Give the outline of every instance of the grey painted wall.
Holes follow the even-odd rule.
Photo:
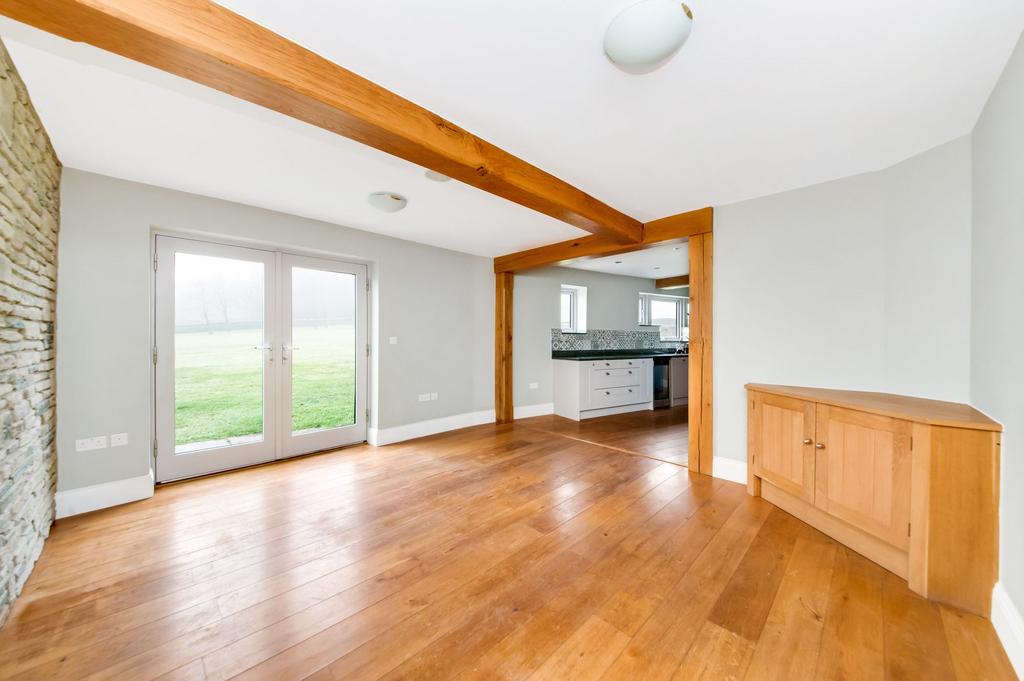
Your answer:
[[[653,279],[620,276],[567,268],[552,267],[526,271],[515,276],[513,332],[514,362],[514,405],[521,406],[550,403],[553,399],[550,330],[559,326],[559,291],[562,284],[587,286],[587,328],[592,329],[616,329],[623,330],[637,328],[638,297],[640,292],[660,293],[683,296],[687,295],[687,289],[660,291],[655,287]],[[538,383],[538,388],[530,388],[530,383]]]
[[[715,365],[715,456],[746,460],[746,407],[744,383],[757,382],[882,391],[964,402],[970,399],[971,181],[970,138],[964,137],[908,160],[889,169],[715,209],[714,361]]]
[[[372,326],[378,325],[383,344],[375,344],[372,373],[377,381],[379,401],[371,390],[372,425],[381,428],[493,408],[493,277],[491,260],[228,202],[67,169],[62,184],[62,231],[59,256],[57,347],[59,490],[64,490],[148,474],[150,463],[151,413],[151,228],[206,233],[369,261],[373,283]],[[129,433],[128,447],[74,453],[74,439],[118,432]],[[417,394],[437,391],[438,401],[419,403]],[[389,336],[399,337],[398,345],[386,344]]]
[[[1018,45],[973,133],[974,202],[973,207],[971,342],[971,394],[974,405],[1005,425],[1002,443],[1001,550],[1000,580],[1019,611],[1024,609],[1024,537],[1019,529],[1024,516],[1024,438],[1024,353],[1021,341],[1024,336],[1024,266],[1024,117],[1024,41]]]

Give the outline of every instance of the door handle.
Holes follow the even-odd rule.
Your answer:
[[[803,441],[804,446],[805,445],[808,445],[812,444],[813,440],[809,438],[805,438]]]
[[[272,346],[268,344],[258,345],[253,346],[253,350],[254,349],[269,351],[268,361],[272,363],[274,358]]]
[[[290,346],[282,343],[281,349],[282,361],[287,361],[289,357],[288,353],[295,350],[302,349],[297,346]]]
[[[824,443],[818,442],[819,443],[815,443],[815,448],[820,450],[824,450],[826,447]]]

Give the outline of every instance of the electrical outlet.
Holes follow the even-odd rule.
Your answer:
[[[418,397],[418,401],[421,402],[425,402],[430,401],[430,395],[431,394],[428,393],[424,394],[419,394]]]
[[[430,400],[432,401],[436,401],[438,398],[438,393],[435,392],[430,394]]]
[[[112,434],[110,437],[110,446],[115,447],[126,446],[128,443],[128,433],[119,433],[117,434]]]
[[[538,389],[539,387],[539,382],[532,382],[528,385],[530,389]]]
[[[393,345],[397,345],[398,343],[398,337],[396,336],[390,336],[389,339],[389,344]]]
[[[107,447],[107,436],[97,436],[97,437],[78,439],[75,443],[75,448],[76,452],[81,452],[102,449]]]

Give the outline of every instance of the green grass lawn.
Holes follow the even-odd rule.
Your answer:
[[[176,445],[198,442],[255,435],[263,432],[262,413],[263,353],[252,348],[262,342],[260,330],[232,330],[228,331],[177,333],[175,339]],[[293,358],[283,366],[293,371],[293,430],[298,431],[347,425],[355,422],[355,393],[354,330],[351,325],[295,328]]]

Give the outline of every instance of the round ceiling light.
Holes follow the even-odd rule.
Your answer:
[[[370,205],[384,212],[390,213],[394,213],[399,211],[406,207],[407,201],[403,196],[390,192],[377,192],[369,195],[368,200]]]
[[[451,180],[450,177],[436,171],[432,170],[426,170],[424,174],[427,178],[433,181],[438,182],[447,182]]]
[[[688,6],[678,0],[642,0],[619,13],[609,25],[605,33],[604,48],[607,57],[621,69],[630,73],[646,73],[652,71],[662,64],[681,48],[688,38],[692,29],[693,15]]]

